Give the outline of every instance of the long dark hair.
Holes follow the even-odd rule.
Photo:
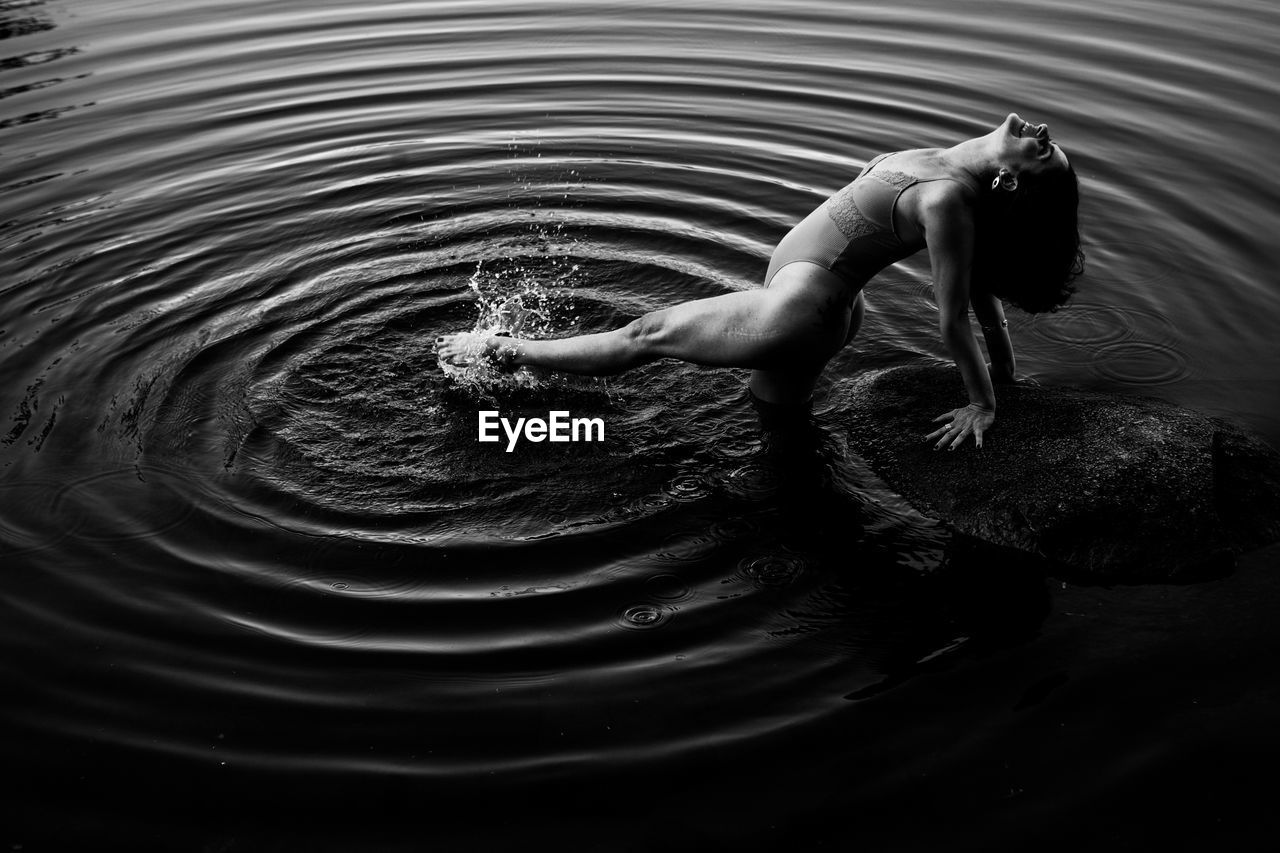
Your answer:
[[[1018,189],[1012,192],[984,189],[976,211],[974,255],[971,273],[971,287],[987,291],[1029,313],[1052,312],[1066,304],[1076,290],[1074,279],[1083,272],[1084,259],[1078,226],[1079,183],[1074,170],[1069,164],[1067,169],[1033,175],[1020,176]]]

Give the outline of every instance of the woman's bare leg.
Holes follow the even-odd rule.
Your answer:
[[[749,383],[752,393],[758,398],[766,402],[785,405],[805,403],[811,396],[822,369],[808,370],[800,369],[753,370]],[[860,291],[853,304],[843,345],[846,345],[854,339],[865,314],[865,305],[863,295]]]
[[[537,366],[563,372],[607,376],[662,358],[675,358],[700,365],[750,368],[816,377],[827,360],[843,345],[852,318],[854,301],[839,277],[816,265],[796,262],[781,270],[767,289],[737,292],[685,303],[650,313],[614,331],[548,340],[524,340],[501,337],[489,338],[485,343],[485,354],[507,364]],[[447,360],[467,354],[466,334],[438,338],[439,353]]]

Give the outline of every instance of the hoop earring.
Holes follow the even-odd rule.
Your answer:
[[[1012,192],[1018,190],[1018,180],[1017,175],[1010,172],[1006,168],[1001,168],[993,181],[991,186],[992,190],[1002,190]]]

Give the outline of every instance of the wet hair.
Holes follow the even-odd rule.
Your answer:
[[[998,190],[984,191],[976,212],[974,256],[971,272],[972,287],[991,293],[1028,313],[1052,312],[1066,304],[1076,290],[1074,279],[1083,272],[1084,259],[1078,227],[1079,183],[1073,168],[1069,164],[1067,169],[1020,177],[1020,186],[1014,193]]]

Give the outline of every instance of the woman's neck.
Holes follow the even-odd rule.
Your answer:
[[[940,152],[940,156],[949,167],[968,174],[981,184],[990,181],[1000,168],[996,155],[986,137],[980,137],[965,140],[950,148],[944,149]]]

